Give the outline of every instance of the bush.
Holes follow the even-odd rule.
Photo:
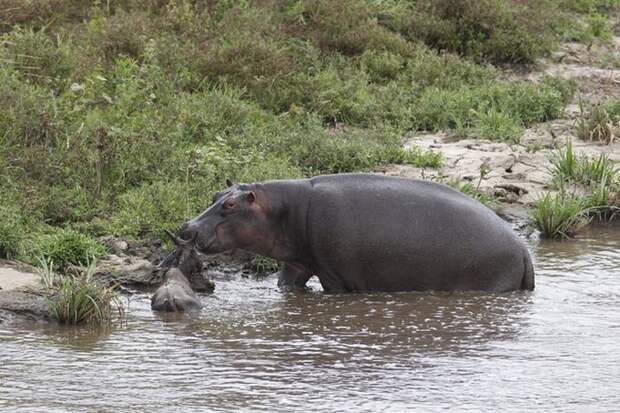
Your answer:
[[[50,312],[53,318],[64,324],[87,324],[103,326],[108,325],[112,322],[114,312],[117,311],[120,319],[123,315],[123,307],[114,287],[107,287],[100,284],[93,276],[95,272],[95,261],[90,262],[85,270],[73,274],[65,275],[56,274],[53,263],[43,260],[41,264],[42,281],[44,286],[44,291]]]
[[[561,187],[564,182],[568,182],[575,179],[578,174],[579,165],[578,163],[578,159],[573,150],[572,141],[568,139],[565,147],[559,149],[550,155],[550,161],[551,163],[550,172],[557,187]]]
[[[585,210],[586,206],[584,199],[562,193],[554,196],[547,193],[538,201],[534,209],[530,210],[529,217],[530,225],[539,230],[542,236],[546,238],[559,239],[572,237],[577,231],[585,226],[589,223],[589,219]]]
[[[550,24],[556,17],[553,3],[548,1],[478,0],[480,1],[420,0],[411,8],[404,19],[401,15],[399,25],[403,34],[410,39],[417,39],[438,50],[446,50],[470,57],[478,61],[486,61],[494,63],[532,63],[537,58],[550,52],[555,42],[555,36]]]
[[[150,185],[143,185],[125,193],[119,198],[117,208],[112,215],[108,230],[115,235],[131,236],[135,237],[149,235],[153,236],[162,233],[166,229],[176,228],[182,223],[184,218],[189,217],[194,211],[188,197],[189,187],[182,182],[157,182]]]
[[[28,233],[28,229],[24,218],[21,213],[21,209],[17,205],[10,202],[8,198],[8,194],[0,194],[2,201],[0,201],[0,224],[0,258],[13,259],[18,257],[22,251],[22,244]]]
[[[33,83],[50,85],[53,89],[58,90],[65,87],[75,64],[71,50],[71,46],[63,36],[57,35],[56,39],[51,38],[43,29],[37,31],[31,28],[24,29],[18,27],[9,34],[3,36],[2,40],[6,46],[0,49],[0,59],[18,73],[21,78]]]
[[[40,256],[47,262],[53,263],[54,269],[65,271],[71,266],[85,266],[94,258],[102,257],[106,252],[104,247],[96,241],[87,236],[70,229],[63,229],[41,237],[37,244],[37,250]]]
[[[302,0],[293,2],[285,11],[287,27],[287,31],[306,39],[312,39],[322,50],[331,51],[337,51],[348,56],[358,55],[367,50],[384,50],[406,55],[411,47],[406,41],[396,34],[379,25],[375,17],[376,11],[368,2],[353,0],[345,0],[337,2],[326,0]]]
[[[57,132],[53,122],[53,116],[51,112],[49,96],[44,93],[40,88],[27,84],[19,79],[16,72],[0,67],[0,105],[3,109],[0,113],[0,141],[5,145],[19,145],[23,147],[28,147],[38,145],[46,146],[54,142]]]
[[[486,125],[488,130],[493,131],[493,127],[487,127],[495,125],[496,132],[498,123],[503,133],[513,137],[517,135],[517,129],[520,125],[528,126],[536,122],[543,122],[557,117],[562,113],[566,100],[564,91],[558,89],[558,85],[545,82],[538,84],[527,82],[516,82],[512,83],[500,83],[456,90],[442,90],[435,88],[428,88],[420,95],[414,116],[418,129],[429,130],[433,131],[450,128],[470,128],[482,125]]]
[[[523,132],[523,128],[518,120],[516,120],[509,115],[494,109],[485,112],[479,113],[475,122],[474,128],[479,136],[486,139],[504,141],[512,143],[518,143]]]

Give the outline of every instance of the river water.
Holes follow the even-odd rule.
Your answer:
[[[255,280],[247,279],[218,280],[216,294],[203,297],[205,308],[199,316],[160,316],[150,311],[148,294],[134,295],[129,302],[126,326],[97,334],[88,330],[45,325],[0,325],[0,412],[72,412],[329,411],[503,411],[620,411],[620,228],[594,228],[576,240],[561,242],[528,241],[536,260],[537,288],[533,293],[487,294],[413,294],[323,295],[317,282],[313,293],[283,295],[276,290],[276,279]]]

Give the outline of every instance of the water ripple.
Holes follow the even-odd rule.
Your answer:
[[[162,411],[386,411],[423,410],[496,411],[551,410],[574,411],[614,411],[620,402],[620,354],[617,350],[620,337],[620,229],[599,230],[577,240],[562,243],[530,242],[536,258],[537,288],[534,293],[487,294],[383,294],[323,295],[317,282],[313,281],[315,292],[302,295],[278,293],[275,279],[258,282],[241,278],[219,283],[216,295],[203,297],[205,308],[199,316],[152,314],[147,294],[134,295],[130,301],[126,326],[105,332],[40,325],[0,326],[0,411],[28,412],[33,411]]]

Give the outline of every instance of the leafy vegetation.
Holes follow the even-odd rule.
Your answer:
[[[85,270],[74,274],[60,275],[54,271],[54,264],[50,261],[42,260],[40,264],[44,291],[52,317],[62,323],[69,324],[87,324],[103,326],[108,325],[112,322],[115,312],[121,319],[123,315],[123,307],[114,287],[108,287],[101,285],[93,277],[95,269],[95,261],[91,261]]]
[[[590,220],[584,211],[585,207],[584,200],[579,197],[562,193],[555,195],[547,193],[540,199],[535,207],[530,212],[529,219],[531,225],[538,229],[543,237],[555,239],[568,238],[572,236],[580,229],[589,223]]]
[[[117,0],[90,3],[71,0],[17,1],[0,0],[0,198],[0,209],[6,218],[0,225],[0,255],[33,261],[38,250],[59,268],[85,263],[85,257],[103,253],[92,237],[104,234],[141,237],[157,235],[202,210],[227,177],[239,182],[319,174],[371,170],[386,164],[403,163],[426,167],[441,166],[441,154],[401,147],[407,131],[453,129],[490,139],[518,142],[523,127],[559,116],[571,95],[571,85],[556,79],[507,82],[491,64],[529,63],[550,52],[558,39],[561,17],[556,11],[558,5],[584,17],[595,12],[607,17],[616,4],[584,6],[580,0],[543,0],[430,1],[296,0],[261,1]]]
[[[77,266],[83,266],[87,265],[88,261],[102,256],[106,253],[104,247],[97,242],[85,235],[72,230],[60,230],[52,234],[42,237],[38,246],[40,254],[45,261],[53,263],[53,268],[65,271],[72,265]]]
[[[564,15],[555,29],[561,36],[562,40],[577,41],[591,45],[596,41],[608,42],[613,37],[614,16],[620,7],[620,1],[616,0],[565,0],[558,2],[564,11]]]
[[[553,238],[566,238],[574,235],[577,231],[588,223],[593,216],[601,220],[609,220],[618,212],[620,197],[620,169],[603,153],[595,158],[574,153],[572,141],[568,141],[565,147],[560,149],[552,155],[550,171],[555,185],[559,191],[557,195],[546,194],[540,199],[536,207],[530,214],[530,224],[539,230],[544,237]]]

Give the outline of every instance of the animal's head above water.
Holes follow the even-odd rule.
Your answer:
[[[272,221],[269,217],[269,202],[257,185],[236,185],[227,180],[228,188],[215,194],[211,206],[199,215],[183,225],[182,236],[185,240],[195,236],[196,247],[205,254],[212,254],[239,248],[257,252],[269,252],[275,241],[275,234]]]
[[[195,246],[196,233],[193,237],[185,240],[177,237],[169,231],[166,230],[167,235],[171,238],[176,247],[175,251],[171,255],[170,257],[165,260],[167,267],[177,267],[186,276],[200,272],[202,268],[202,263]]]

